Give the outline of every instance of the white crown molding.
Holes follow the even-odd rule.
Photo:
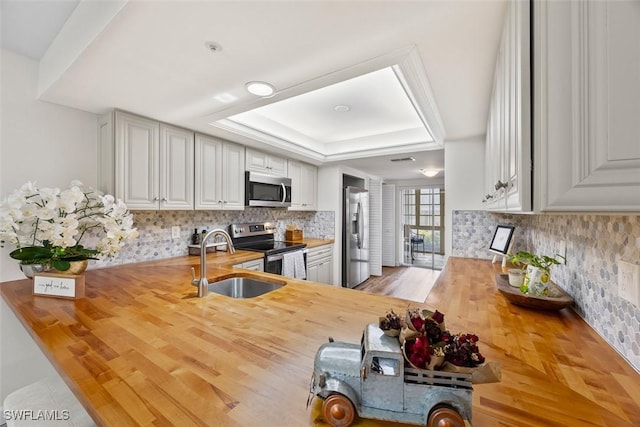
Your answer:
[[[428,78],[417,50],[414,46],[409,46],[355,65],[279,91],[271,97],[260,99],[230,107],[204,117],[210,125],[238,135],[258,141],[276,148],[289,151],[322,162],[333,161],[372,156],[438,149],[443,147],[445,131]],[[287,140],[228,119],[232,116],[362,75],[387,67],[391,67],[424,125],[432,135],[434,140],[406,144],[402,146],[375,146],[363,147],[359,145],[356,149],[339,153],[331,152],[329,143],[325,149],[320,141],[302,140],[298,142]]]

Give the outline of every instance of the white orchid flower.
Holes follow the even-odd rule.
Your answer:
[[[116,255],[127,241],[138,237],[138,231],[133,226],[133,217],[123,202],[110,195],[104,195],[90,188],[85,188],[81,181],[74,180],[68,189],[48,188],[38,189],[35,182],[27,182],[8,196],[0,206],[0,238],[9,243],[22,247],[42,245],[45,240],[54,247],[67,248],[79,245],[84,236],[97,247],[101,257],[108,257]]]

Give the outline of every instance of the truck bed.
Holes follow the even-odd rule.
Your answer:
[[[457,388],[472,389],[471,374],[464,374],[441,371],[414,369],[416,368],[405,367],[404,372],[404,380],[406,383],[415,384],[434,385],[453,388]]]

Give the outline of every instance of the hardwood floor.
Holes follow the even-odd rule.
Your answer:
[[[415,267],[383,267],[383,276],[372,276],[366,281],[355,288],[361,291],[400,298],[421,303],[424,303],[441,271]]]

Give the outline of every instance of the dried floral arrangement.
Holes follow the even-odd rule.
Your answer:
[[[499,382],[501,375],[499,363],[485,361],[485,357],[481,354],[478,345],[479,339],[477,335],[470,333],[462,333],[454,334],[445,328],[444,315],[438,311],[421,310],[416,308],[408,308],[403,318],[391,310],[379,319],[379,327],[388,335],[398,338],[407,363],[418,369],[447,371],[472,374],[472,382],[477,383]]]

